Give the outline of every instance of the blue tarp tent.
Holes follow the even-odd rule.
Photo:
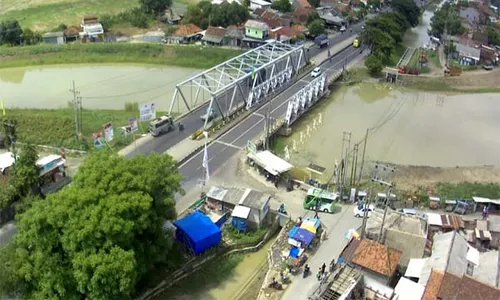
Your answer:
[[[293,237],[299,228],[300,227],[294,226],[290,229],[290,230],[288,234],[289,239],[290,238],[294,238]]]
[[[198,211],[197,211],[181,219],[177,220],[173,223],[176,228],[176,239],[188,247],[197,255],[214,246],[220,243],[222,236],[220,228],[212,222],[210,218],[204,214]]]
[[[298,228],[292,237],[293,239],[306,245],[310,244],[312,240],[313,240],[315,236],[314,233],[302,228]]]

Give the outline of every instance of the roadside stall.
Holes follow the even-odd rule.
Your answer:
[[[440,207],[441,203],[441,199],[439,197],[429,196],[429,207],[432,209],[438,209]]]
[[[66,161],[61,155],[48,155],[50,156],[43,157],[37,160],[36,164],[40,170],[40,184],[43,193],[49,193],[57,190],[69,182],[69,181],[66,177],[66,173],[65,169]]]
[[[275,183],[275,186],[278,186],[278,184],[283,177],[284,174],[290,171],[294,167],[290,163],[283,159],[275,155],[271,151],[264,151],[252,152],[248,153],[247,157],[251,165],[257,167],[260,173],[266,177],[266,179]]]
[[[446,211],[449,212],[453,212],[453,209],[454,211],[456,204],[457,206],[457,201],[455,200],[445,200],[446,207]]]

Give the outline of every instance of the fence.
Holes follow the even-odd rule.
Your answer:
[[[262,239],[253,243],[244,243],[229,245],[223,245],[213,249],[200,257],[197,257],[186,263],[184,267],[176,271],[166,278],[160,284],[153,288],[148,290],[135,300],[148,300],[152,299],[160,294],[176,283],[197,271],[208,262],[217,257],[225,256],[238,253],[256,252],[262,248],[265,244],[275,233],[279,226],[279,217],[276,217],[273,222],[268,232],[264,235]]]

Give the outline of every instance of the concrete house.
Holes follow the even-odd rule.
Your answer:
[[[245,24],[245,36],[253,39],[262,40],[266,39],[269,35],[270,28],[269,27],[266,23],[254,20],[248,20]]]
[[[62,32],[48,32],[50,33],[45,33],[42,37],[42,39],[43,43],[54,44],[64,44],[65,42],[64,33]]]
[[[102,40],[103,38],[104,30],[102,25],[99,21],[98,17],[92,16],[87,16],[82,19],[81,26],[82,29],[85,37],[92,41]]]
[[[272,3],[262,0],[250,0],[250,9],[253,10],[261,8],[259,9],[266,9],[271,8]]]
[[[166,38],[167,42],[167,43],[178,44],[185,44],[193,42],[200,40],[202,36],[201,34],[202,30],[197,26],[193,24],[181,24],[174,33],[170,36]]]

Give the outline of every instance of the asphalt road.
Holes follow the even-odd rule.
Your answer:
[[[208,146],[209,169],[211,174],[215,172],[231,157],[246,147],[248,140],[252,140],[261,135],[264,130],[265,116],[268,110],[268,105],[271,105],[271,117],[278,119],[284,117],[287,107],[288,99],[312,80],[311,76],[306,76],[270,102],[265,104],[240,123],[236,125]],[[199,179],[203,178],[202,160],[203,156],[201,151],[181,165],[179,168],[184,177],[183,184],[186,190],[194,187]],[[352,61],[360,55],[360,48],[356,49],[351,46],[338,54],[330,61],[321,66],[328,76],[342,68],[343,63]]]
[[[125,156],[132,156],[140,154],[146,154],[151,152],[164,153],[170,148],[188,137],[197,130],[201,128],[204,124],[200,117],[206,113],[209,103],[205,103],[192,112],[181,119],[180,120],[185,129],[182,131],[175,130],[166,134],[160,136],[142,145],[137,147]],[[334,37],[329,40],[329,46],[331,47],[357,34],[361,29],[363,22],[354,25],[341,34]],[[309,58],[313,57],[327,49],[325,48],[321,48],[314,46],[306,50],[306,53]],[[227,103],[220,101],[221,109],[225,111]],[[340,59],[335,56],[334,60]]]

